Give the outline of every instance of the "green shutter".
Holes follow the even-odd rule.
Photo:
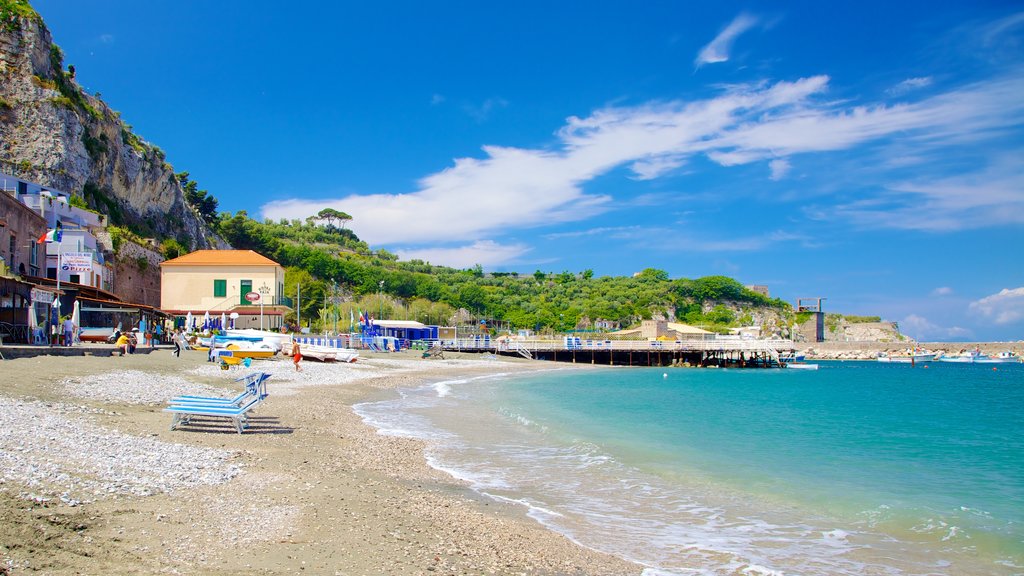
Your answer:
[[[214,279],[214,297],[226,297],[226,279]]]

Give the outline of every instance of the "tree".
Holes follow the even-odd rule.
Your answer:
[[[332,208],[324,208],[317,213],[315,219],[307,218],[307,221],[314,220],[325,221],[328,228],[334,228],[336,221],[340,223],[343,230],[346,223],[352,220],[352,216],[344,212],[336,210]]]

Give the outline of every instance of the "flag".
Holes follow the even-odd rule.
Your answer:
[[[57,242],[61,242],[62,236],[62,227],[58,224],[57,228],[49,230],[40,237],[37,241],[38,244],[47,243]]]
[[[365,316],[363,311],[359,310],[359,322],[361,326],[365,326],[367,322],[367,320]]]

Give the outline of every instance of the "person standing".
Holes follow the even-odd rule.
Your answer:
[[[71,316],[65,318],[63,325],[64,337],[64,342],[65,346],[71,346],[74,341],[74,335],[76,328],[77,328],[72,319]]]
[[[302,355],[300,345],[298,341],[294,340],[293,339],[293,343],[291,353],[296,371],[302,371],[300,364],[302,359]]]
[[[176,329],[172,334],[172,343],[174,344],[174,348],[173,352],[176,357],[180,357],[181,350],[184,337],[183,333],[181,329]]]

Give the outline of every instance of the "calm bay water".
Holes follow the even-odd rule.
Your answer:
[[[359,405],[356,411],[382,431],[430,439],[430,463],[470,482],[482,493],[523,504],[533,518],[585,545],[649,565],[649,574],[1024,574],[1024,365],[997,366],[934,364],[926,368],[863,362],[822,363],[819,371],[658,369],[554,370],[522,376],[449,381],[402,392],[401,398]]]

